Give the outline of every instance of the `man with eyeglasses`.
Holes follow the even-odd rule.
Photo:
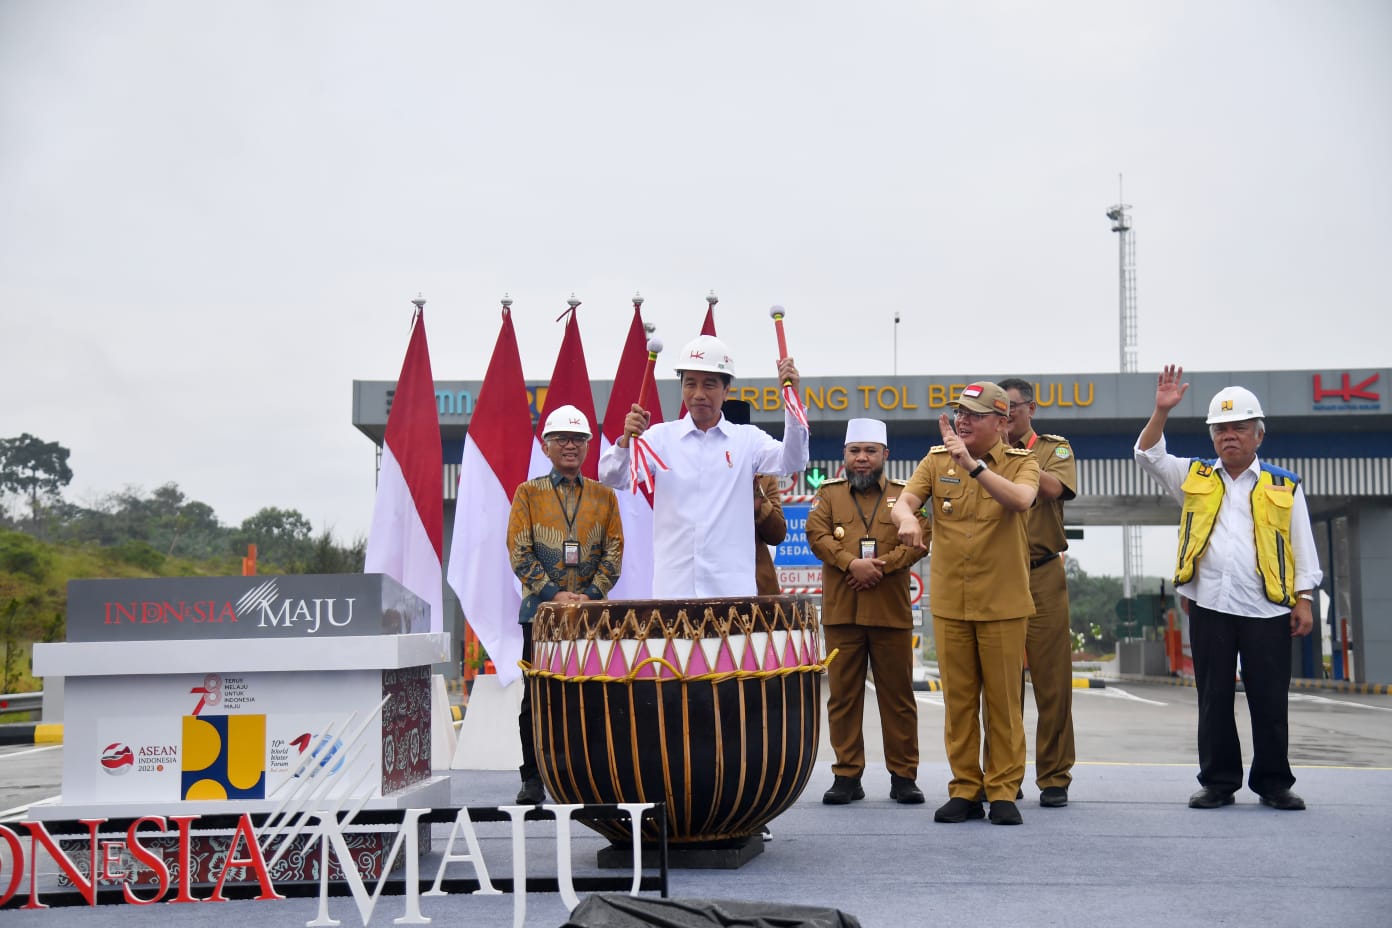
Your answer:
[[[1037,713],[1035,748],[1036,784],[1040,790],[1039,805],[1046,807],[1066,807],[1076,753],[1072,717],[1072,640],[1067,583],[1061,552],[1068,548],[1064,526],[1063,503],[1076,497],[1076,462],[1069,441],[1061,436],[1034,432],[1032,422],[1036,407],[1032,383],[1012,376],[999,382],[1012,403],[1006,440],[1012,446],[1030,451],[1040,465],[1039,494],[1026,519],[1029,542],[1030,587],[1035,609],[1027,624],[1026,654]]]
[[[1230,804],[1243,781],[1243,761],[1234,713],[1235,681],[1239,655],[1252,734],[1252,758],[1247,784],[1264,805],[1283,811],[1305,810],[1305,801],[1291,790],[1295,780],[1288,760],[1288,693],[1291,675],[1291,638],[1309,634],[1313,625],[1313,590],[1322,579],[1305,497],[1299,476],[1260,460],[1257,453],[1265,434],[1263,411],[1255,394],[1240,386],[1225,387],[1210,400],[1207,420],[1215,454],[1214,458],[1181,458],[1167,452],[1163,428],[1187,390],[1182,368],[1170,364],[1158,375],[1154,409],[1134,447],[1135,462],[1183,506],[1175,577],[1176,591],[1190,601],[1189,626],[1199,713],[1197,734],[1201,789],[1189,796],[1189,808],[1214,809]]]
[[[613,490],[580,474],[592,434],[586,416],[578,408],[567,404],[550,413],[543,428],[544,451],[554,466],[549,474],[521,483],[514,495],[507,532],[511,565],[524,590],[518,618],[523,630],[523,661],[532,662],[532,622],[539,607],[544,602],[577,603],[605,598],[619,577],[622,564],[623,540],[617,497]],[[524,688],[519,718],[523,762],[519,770],[523,785],[515,800],[520,806],[543,803],[546,795],[537,764],[529,688]]]
[[[935,811],[936,822],[955,823],[986,817],[980,796],[990,801],[989,821],[1002,826],[1023,823],[1015,799],[1024,776],[1026,743],[1021,700],[1024,644],[1028,617],[1035,611],[1029,585],[1027,513],[1037,497],[1040,468],[1031,451],[1006,445],[1010,400],[996,383],[981,381],[969,384],[953,402],[955,418],[939,417],[943,445],[933,447],[917,468],[891,512],[902,543],[922,550],[926,543],[916,512],[925,508],[933,519],[929,595],[945,710],[944,741],[952,775],[948,802]],[[980,712],[985,704],[990,748],[983,770]]]

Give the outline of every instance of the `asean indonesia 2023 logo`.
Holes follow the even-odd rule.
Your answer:
[[[109,776],[122,776],[129,773],[134,768],[134,755],[132,749],[126,744],[119,742],[115,742],[106,746],[101,753],[99,761],[102,768]]]

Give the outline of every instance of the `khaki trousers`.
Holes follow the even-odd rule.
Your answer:
[[[986,621],[967,621],[934,616],[934,631],[945,710],[944,736],[946,752],[953,776],[949,785],[949,796],[973,800],[984,794],[987,800],[1014,800],[1024,776],[1026,745],[1021,704],[1023,660],[1027,618]],[[983,771],[980,714],[985,707],[991,751]]]
[[[1038,718],[1035,741],[1036,784],[1041,790],[1050,787],[1068,788],[1071,782],[1071,770],[1076,758],[1072,716],[1072,646],[1069,605],[1064,564],[1062,558],[1056,558],[1030,571],[1030,586],[1036,612],[1028,621],[1025,647]]]
[[[828,667],[828,732],[835,754],[834,775],[860,777],[865,765],[863,722],[867,663],[874,676],[886,765],[891,774],[916,779],[919,760],[917,706],[912,687],[912,630],[849,624],[823,625],[823,634],[827,652],[840,651]]]

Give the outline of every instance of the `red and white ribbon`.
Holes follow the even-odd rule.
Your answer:
[[[635,435],[630,437],[631,454],[629,463],[631,492],[637,494],[641,483],[649,494],[653,493],[653,479],[655,471],[666,471],[671,470],[660,457],[641,436]],[[663,347],[660,339],[654,336],[647,342],[648,358],[644,375],[640,385],[640,391],[637,404],[642,408],[645,398],[647,385],[653,378],[656,359]]]
[[[640,482],[650,494],[653,490],[654,469],[666,472],[669,468],[645,440],[639,436],[635,436],[630,439],[631,451],[629,466],[630,472],[631,492],[638,493]]]
[[[806,412],[802,402],[791,384],[786,384],[783,388],[784,401],[788,409],[802,426],[805,430],[809,428]]]
[[[787,408],[804,429],[810,429],[805,409],[801,400],[791,383],[785,381],[782,392],[785,404]],[[784,325],[785,310],[782,306],[777,305],[770,307],[770,314],[774,321],[779,348],[779,360],[787,359],[788,355]]]

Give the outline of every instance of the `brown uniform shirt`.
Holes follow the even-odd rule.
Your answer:
[[[848,624],[912,629],[909,567],[927,553],[901,544],[890,513],[905,483],[881,478],[878,488],[853,495],[849,482],[845,478],[823,482],[812,504],[806,522],[806,536],[811,550],[823,563],[823,601],[821,619],[825,625]],[[861,538],[875,538],[877,557],[885,561],[883,580],[870,590],[853,590],[845,580],[850,563],[861,556]],[[931,523],[921,518],[925,541],[931,536]]]
[[[754,495],[759,504],[755,512],[755,532],[756,588],[758,595],[779,595],[781,591],[774,562],[768,546],[780,544],[787,535],[786,521],[783,511],[778,475],[755,475]]]
[[[1035,612],[1029,586],[1028,546],[1026,514],[1006,510],[964,469],[956,466],[944,446],[934,446],[918,466],[904,490],[923,501],[933,520],[933,538],[929,588],[932,615],[952,619],[976,621],[1027,617]],[[981,457],[991,470],[1019,485],[1037,486],[1040,469],[1031,452],[998,443]]]
[[[1068,548],[1064,526],[1063,503],[1076,497],[1077,487],[1076,461],[1068,440],[1058,435],[1035,433],[1032,429],[1015,447],[1032,451],[1043,473],[1051,474],[1063,484],[1064,492],[1058,499],[1048,500],[1038,499],[1028,513],[1027,524],[1031,562],[1064,551]]]

